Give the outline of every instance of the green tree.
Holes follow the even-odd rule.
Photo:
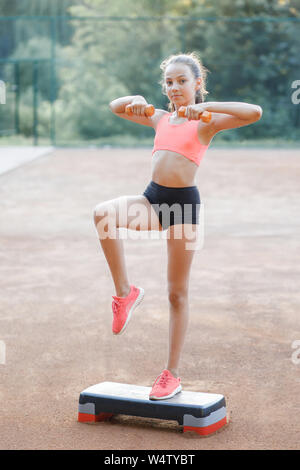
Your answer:
[[[167,100],[163,95],[159,83],[161,73],[159,63],[171,53],[198,51],[204,64],[211,72],[208,76],[208,101],[245,101],[260,104],[264,110],[263,119],[255,126],[250,126],[224,133],[224,138],[233,139],[245,137],[276,136],[297,137],[299,118],[299,107],[291,104],[291,83],[300,77],[299,53],[300,43],[299,27],[300,23],[292,20],[300,19],[300,9],[299,0],[174,0],[115,0],[111,2],[104,0],[26,0],[19,2],[12,0],[0,0],[1,14],[7,16],[15,14],[66,15],[74,17],[91,17],[87,20],[56,21],[56,74],[57,100],[55,105],[58,131],[69,138],[89,139],[118,134],[152,135],[152,129],[116,118],[107,107],[110,100],[123,95],[141,94],[157,107],[165,107]],[[0,22],[0,56],[14,58],[50,57],[53,30],[49,21],[31,21],[19,19],[15,22]],[[42,129],[46,132],[46,117],[50,115],[49,91],[50,83],[50,72],[46,63],[39,68],[40,77],[39,94]],[[23,68],[21,73],[24,96],[20,102],[28,115],[30,111],[32,79],[31,70]],[[288,16],[292,21],[278,21]],[[263,21],[265,16],[270,17],[270,21]],[[113,20],[108,17],[118,17]]]

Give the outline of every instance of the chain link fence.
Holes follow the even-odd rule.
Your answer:
[[[222,134],[224,138],[230,141],[242,139],[262,139],[283,137],[290,140],[299,139],[300,107],[292,99],[296,81],[300,79],[300,19],[282,18],[224,18],[148,17],[125,18],[111,17],[23,16],[19,17],[0,17],[0,80],[5,84],[6,102],[0,106],[0,136],[22,136],[32,139],[35,144],[70,145],[127,144],[149,142],[153,139],[153,129],[119,119],[110,112],[108,103],[119,96],[141,94],[157,107],[167,108],[167,98],[163,95],[159,82],[161,78],[160,62],[173,53],[199,51],[204,65],[209,71],[207,85],[207,101],[242,101],[259,104],[265,111],[258,127],[250,126]]]

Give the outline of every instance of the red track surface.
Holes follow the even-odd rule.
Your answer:
[[[59,150],[0,177],[0,339],[6,343],[6,364],[1,366],[0,449],[299,449],[300,413],[299,377],[300,365],[292,361],[292,342],[300,339],[299,316],[300,306],[299,273],[300,150],[273,150],[247,149],[223,150],[211,148],[200,166],[197,181],[205,211],[205,246],[195,255],[190,280],[190,322],[180,367],[183,389],[225,394],[231,417],[230,425],[206,440],[193,433],[183,433],[176,423],[129,417],[113,417],[111,421],[92,425],[76,422],[79,393],[90,385],[104,381],[123,382],[150,386],[166,364],[168,343],[168,308],[166,274],[166,240],[125,240],[125,251],[130,281],[145,288],[145,298],[122,338],[111,334],[113,283],[93,225],[93,209],[98,202],[124,195],[141,194],[151,177],[151,149]]]

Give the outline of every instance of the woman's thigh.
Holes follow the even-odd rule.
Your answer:
[[[142,195],[138,195],[134,196],[123,196],[103,202],[97,205],[94,212],[94,216],[95,224],[104,223],[106,217],[106,221],[114,224],[118,228],[125,228],[140,231],[152,230],[161,231],[163,230],[156,213],[147,198]]]

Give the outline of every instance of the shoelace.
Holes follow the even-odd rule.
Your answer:
[[[160,385],[164,388],[166,387],[168,382],[170,381],[171,377],[166,374],[162,374],[158,377],[156,385]]]
[[[112,306],[114,314],[118,314],[120,310],[120,305],[117,300],[115,300],[112,302]]]

